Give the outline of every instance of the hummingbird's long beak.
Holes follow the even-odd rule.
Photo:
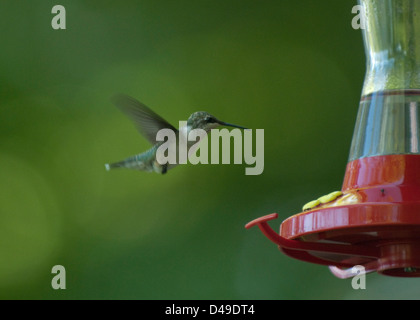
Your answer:
[[[218,122],[220,125],[234,127],[242,129],[249,130],[249,129],[238,125],[227,123],[222,121],[218,121]]]

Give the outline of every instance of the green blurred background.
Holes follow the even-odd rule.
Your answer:
[[[262,1],[238,0],[118,1],[102,0],[22,1],[0,0],[0,299],[329,299],[420,298],[419,280],[391,278],[375,274],[367,276],[366,290],[352,290],[351,281],[334,278],[326,267],[301,262],[284,256],[257,229],[245,230],[244,225],[252,219],[274,212],[279,212],[279,220],[270,223],[276,230],[282,220],[298,212],[307,201],[341,188],[365,71],[365,58],[360,30],[351,27],[353,1]],[[261,176],[245,176],[245,165],[188,165],[178,167],[164,176],[127,170],[105,171],[103,163],[119,160],[149,148],[148,142],[138,134],[131,122],[110,103],[110,97],[117,93],[126,93],[142,101],[175,125],[194,111],[205,110],[226,121],[265,131],[265,169]],[[67,270],[67,290],[51,289],[51,267],[62,264]],[[67,30],[53,30],[51,9],[56,3],[66,7]]]

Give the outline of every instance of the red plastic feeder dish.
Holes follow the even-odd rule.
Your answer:
[[[395,276],[414,277],[420,276],[420,155],[389,155],[363,158],[350,162],[347,167],[343,188],[343,195],[333,201],[293,216],[282,222],[279,235],[268,225],[268,221],[277,218],[277,214],[266,215],[247,224],[246,229],[258,224],[263,233],[272,241],[277,244],[282,252],[291,257],[309,262],[328,265],[335,275],[341,278],[355,276],[351,269],[354,265],[362,265],[366,272],[377,271],[383,274]]]
[[[355,276],[351,269],[355,266],[363,266],[366,273],[376,271],[384,275],[404,277],[420,277],[420,68],[420,63],[416,60],[420,55],[420,20],[416,16],[420,16],[419,7],[412,8],[409,1],[361,0],[361,4],[366,13],[366,27],[363,32],[367,58],[367,70],[348,163],[341,192],[313,201],[306,206],[304,211],[284,220],[278,234],[268,225],[268,221],[277,218],[278,214],[270,214],[247,223],[246,228],[257,225],[266,236],[277,245],[284,254],[303,261],[330,266],[330,270],[338,277],[345,278]]]

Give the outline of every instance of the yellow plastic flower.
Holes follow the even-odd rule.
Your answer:
[[[315,200],[311,201],[304,205],[302,209],[304,211],[309,210],[314,208],[320,204],[320,201],[318,200]]]
[[[334,200],[343,194],[342,193],[341,191],[336,191],[329,194],[323,196],[319,198],[318,197],[318,201],[322,204],[324,204],[330,202]]]

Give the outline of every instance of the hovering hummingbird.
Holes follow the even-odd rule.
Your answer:
[[[149,172],[154,171],[158,173],[164,174],[169,170],[178,164],[162,164],[157,160],[156,156],[158,148],[165,142],[157,141],[156,137],[159,130],[164,129],[169,129],[175,132],[177,144],[180,138],[185,139],[184,141],[188,141],[188,135],[191,130],[196,129],[203,129],[207,135],[211,129],[221,126],[227,126],[245,129],[244,127],[224,122],[219,120],[215,117],[207,112],[201,111],[191,114],[185,126],[177,129],[142,103],[131,97],[124,95],[117,95],[111,100],[115,105],[134,122],[137,129],[153,146],[148,150],[144,152],[127,158],[121,161],[105,165],[106,170],[117,168],[126,168]],[[192,144],[188,142],[187,147],[189,150]]]

